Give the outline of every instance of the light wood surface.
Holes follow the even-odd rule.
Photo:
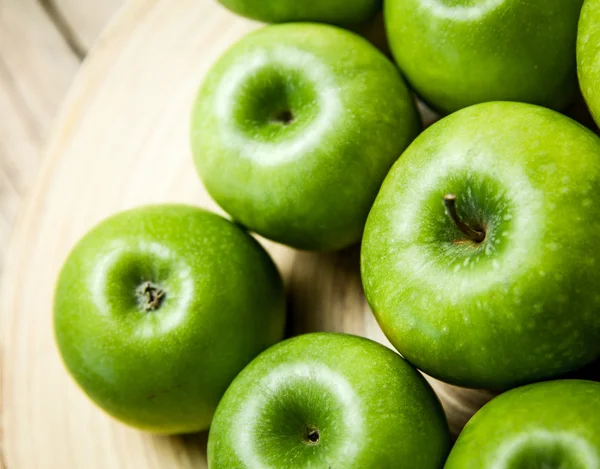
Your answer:
[[[71,32],[73,39],[81,50],[85,53],[91,48],[100,34],[117,10],[124,4],[124,0],[40,0],[44,2],[51,2],[57,12],[61,15]]]
[[[0,0],[0,277],[9,236],[25,195],[28,191],[39,168],[41,151],[52,123],[69,87],[79,68],[83,57],[103,26],[125,0],[104,0],[99,2],[91,0]]]
[[[9,249],[0,301],[2,341],[2,439],[5,463],[9,469],[175,469],[206,467],[204,456],[205,435],[162,437],[144,434],[120,425],[95,408],[67,375],[53,341],[51,308],[54,284],[60,266],[76,240],[97,222],[116,211],[148,203],[187,202],[219,211],[206,194],[193,169],[188,142],[188,123],[192,100],[206,70],[230,44],[258,25],[231,15],[209,0],[133,0],[122,10],[90,54],[72,88],[46,154],[43,167]],[[292,312],[292,329],[296,333],[318,330],[354,332],[387,343],[364,300],[360,283],[357,249],[326,255],[298,252],[270,243],[265,243],[285,276]],[[489,394],[459,389],[433,382],[444,404],[454,432],[458,431],[473,411],[489,398]]]
[[[30,185],[39,165],[39,150],[48,126],[65,94],[79,66],[79,60],[73,55],[37,0],[0,0],[0,276],[7,243],[23,197]]]

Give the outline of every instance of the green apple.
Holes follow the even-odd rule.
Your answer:
[[[584,97],[596,124],[600,125],[600,0],[586,0],[583,7],[581,14],[577,39],[577,66],[581,90]]]
[[[272,23],[299,21],[310,21],[328,23],[349,26],[359,24],[368,20],[381,8],[381,0],[218,0],[221,4],[238,14],[249,18]]]
[[[236,374],[261,351],[282,338],[285,304],[281,278],[269,256],[251,236],[227,220],[203,210],[183,205],[148,206],[124,212],[104,221],[87,234],[71,252],[60,274],[55,294],[54,319],[56,339],[66,366],[81,388],[106,412],[128,424],[149,431],[164,433],[182,433],[207,429],[219,400]]]
[[[439,111],[449,113],[473,104],[498,100],[527,102],[557,109],[565,108],[575,96],[577,85],[575,50],[578,20],[583,0],[386,0],[384,8],[385,23],[393,55],[408,81],[422,98]]]
[[[372,45],[359,36],[332,26],[301,23],[269,26],[251,34],[232,47],[213,67],[200,90],[194,109],[191,137],[196,166],[207,189],[217,203],[237,221],[260,235],[297,248],[312,250],[338,250],[358,242],[369,210],[389,168],[419,131],[420,124],[413,101],[396,67]]]
[[[350,335],[327,333],[313,333],[287,340],[262,353],[238,375],[218,406],[208,439],[208,461],[210,469],[356,469],[377,468],[440,469],[449,451],[449,432],[442,408],[434,393],[422,376],[396,353],[373,341]]]
[[[495,102],[471,106],[439,121],[418,137],[393,167],[382,186],[366,225],[361,257],[363,283],[369,303],[387,337],[406,359],[427,373],[446,382],[469,387],[502,389],[555,376],[583,366],[600,356],[600,251],[596,243],[600,235],[600,140],[591,131],[559,113],[530,104]]]
[[[600,383],[580,380],[559,380],[525,386],[500,395],[483,407],[468,423],[459,437],[444,468],[451,469],[600,469]]]

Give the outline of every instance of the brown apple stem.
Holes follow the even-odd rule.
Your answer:
[[[306,429],[305,438],[305,443],[314,445],[319,444],[320,440],[320,433],[319,431],[316,427],[310,426]]]
[[[286,126],[291,124],[295,122],[295,117],[294,113],[290,110],[284,109],[286,110],[280,110],[275,113],[273,117],[273,120],[278,123]]]
[[[146,281],[138,288],[137,292],[139,303],[145,312],[153,311],[159,308],[165,296],[165,291],[161,289],[152,283],[148,281]]]
[[[471,240],[478,243],[482,242],[485,238],[485,233],[473,229],[465,223],[463,221],[458,214],[456,208],[456,194],[446,194],[444,197],[444,203],[448,214],[452,220],[461,232]]]

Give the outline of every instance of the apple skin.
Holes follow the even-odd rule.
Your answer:
[[[372,18],[381,8],[381,0],[321,0],[317,1],[279,0],[218,0],[222,5],[242,16],[270,23],[276,23],[300,21],[319,22],[347,26],[360,24]]]
[[[577,40],[577,67],[580,85],[583,96],[597,125],[600,125],[600,1],[596,0],[586,0],[582,10],[579,25]]]
[[[433,469],[442,467],[450,447],[449,431],[442,408],[435,394],[421,375],[396,353],[380,344],[361,337],[332,333],[312,333],[286,340],[263,352],[238,375],[219,404],[209,435],[208,446],[208,461],[210,469],[309,469],[343,468],[348,469],[381,468]],[[309,434],[318,431],[318,444],[309,443]]]
[[[581,367],[600,357],[600,268],[600,252],[596,246],[600,231],[600,140],[592,132],[563,115],[541,107],[519,103],[492,102],[469,107],[439,121],[420,135],[392,168],[381,189],[367,221],[361,252],[362,280],[368,300],[387,338],[409,362],[428,374],[452,384],[476,388],[503,389],[556,376]],[[486,230],[486,239],[479,244],[468,239],[447,215],[442,198],[449,193],[457,195],[457,211],[466,224]]]
[[[385,0],[384,17],[391,49],[398,65],[415,91],[434,108],[443,113],[450,113],[473,104],[491,101],[519,101],[541,105],[559,110],[564,109],[575,97],[577,89],[575,50],[578,20],[583,0]]]
[[[238,222],[266,238],[301,249],[330,251],[342,249],[359,241],[370,208],[381,184],[391,165],[419,132],[420,124],[413,100],[396,67],[372,45],[357,35],[332,26],[302,23],[269,26],[247,36],[231,48],[213,67],[200,90],[193,113],[191,137],[196,166],[207,190],[218,204]],[[289,113],[294,115],[293,121],[286,123]]]
[[[467,424],[453,448],[444,469],[499,469],[540,468],[593,469],[600,467],[600,383],[581,380],[559,380],[524,386],[502,394],[485,405]]]
[[[60,274],[55,294],[54,313],[55,334],[61,355],[71,375],[94,402],[117,419],[144,430],[161,433],[185,433],[207,429],[219,400],[236,374],[260,352],[282,338],[285,312],[284,291],[279,273],[266,252],[252,237],[224,218],[183,204],[144,207],[120,213],[102,222],[81,239],[69,256]],[[167,293],[156,310],[144,310],[138,301],[137,288],[147,280],[159,286]]]

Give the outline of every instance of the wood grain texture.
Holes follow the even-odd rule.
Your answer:
[[[97,44],[75,82],[47,152],[43,168],[11,244],[0,301],[2,342],[2,413],[4,458],[9,469],[181,469],[206,467],[204,456],[206,434],[183,437],[158,437],[131,430],[110,419],[90,403],[65,372],[57,352],[52,334],[52,301],[54,284],[59,268],[76,240],[97,222],[116,211],[149,203],[186,202],[219,211],[205,192],[194,171],[188,143],[188,124],[193,98],[206,70],[230,44],[258,25],[231,15],[211,0],[131,0]],[[296,333],[318,330],[352,332],[387,343],[367,305],[361,290],[357,248],[334,254],[321,255],[295,251],[263,240],[285,277],[292,314],[291,330]],[[455,433],[490,395],[432,383],[442,399]]]
[[[41,149],[60,105],[81,64],[81,58],[115,10],[123,4],[125,0],[107,0],[100,2],[84,0],[32,0],[0,0],[0,277],[8,239],[23,199],[30,186],[39,167]]]
[[[2,5],[0,17],[0,32],[1,56],[4,69],[11,79],[10,84],[23,102],[32,125],[41,138],[44,133],[43,123],[52,121],[80,65],[79,59],[73,55],[61,34],[49,20],[47,15],[38,0],[0,0]]]
[[[24,196],[31,184],[39,165],[41,147],[49,126],[57,111],[80,65],[78,58],[74,55],[37,0],[0,0],[0,276],[9,236]]]
[[[52,2],[52,6],[62,17],[70,29],[73,38],[83,51],[89,51],[108,22],[118,10],[125,3],[124,0],[41,0]]]
[[[0,63],[0,115],[5,119],[0,126],[0,277],[2,273],[3,267],[2,263],[14,220],[16,219],[21,200],[29,182],[28,175],[33,174],[37,167],[38,157],[38,139],[34,131],[21,116],[18,102],[15,102],[14,97],[2,72]]]
[[[80,64],[36,0],[0,0],[0,267],[3,263],[7,243],[24,194],[29,187],[39,164],[39,150],[48,128]]]

